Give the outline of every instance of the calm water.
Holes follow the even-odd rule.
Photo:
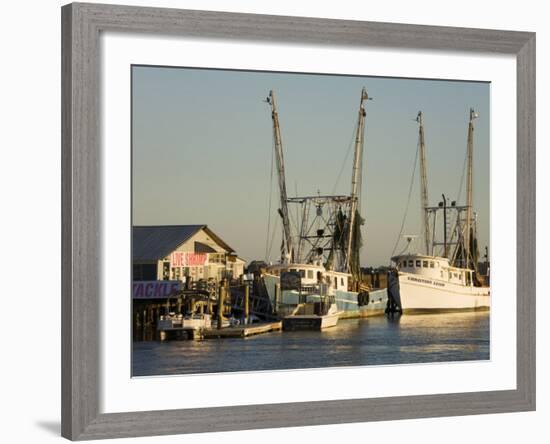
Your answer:
[[[183,340],[162,342],[146,341],[133,343],[133,375],[135,376],[285,369],[410,363],[489,360],[489,312],[477,313],[410,315],[391,319],[384,317],[339,321],[337,327],[321,332],[276,332],[255,336],[245,339],[231,339],[196,341]]]

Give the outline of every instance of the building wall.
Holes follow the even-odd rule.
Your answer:
[[[179,267],[172,267],[171,260],[172,252],[164,258],[156,261],[147,263],[147,280],[152,279],[151,274],[158,280],[178,280],[185,281],[186,276],[191,277],[193,281],[213,279],[217,281],[224,277],[227,266],[227,271],[233,279],[238,279],[244,272],[244,266],[245,262],[238,257],[235,262],[228,262],[225,254],[230,253],[220,245],[202,229],[177,248],[174,252],[180,252],[195,253],[196,245],[197,242],[207,246],[214,251],[210,253],[205,253],[207,256],[206,264],[201,266]],[[139,271],[137,265],[143,265],[140,263],[134,263],[134,270]],[[140,280],[140,276],[136,275],[133,280]],[[152,269],[150,264],[154,264]]]
[[[163,259],[158,261],[157,270],[157,279],[185,280],[185,276],[189,276],[193,281],[213,279],[217,281],[224,277],[224,272],[227,263],[225,255],[230,252],[221,246],[202,229],[194,235],[174,251],[179,252],[195,252],[196,244],[198,242],[211,248],[216,253],[205,253],[208,259],[206,264],[202,266],[178,267],[172,267],[170,262],[172,253]],[[231,268],[232,274],[237,279],[243,271],[242,267],[237,267],[234,272]],[[169,273],[167,274],[167,265],[169,263]]]
[[[132,270],[133,274],[133,281],[145,281],[158,279],[158,266],[157,262],[152,261],[148,263],[140,263],[134,262]]]
[[[237,258],[235,262],[231,262],[230,261],[229,266],[231,273],[233,279],[238,279],[244,272],[245,261],[239,258]]]

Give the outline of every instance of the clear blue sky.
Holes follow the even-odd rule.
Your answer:
[[[336,179],[353,136],[361,88],[365,86],[373,100],[367,102],[362,202],[364,247],[361,256],[363,266],[387,264],[399,231],[406,202],[417,144],[418,126],[414,120],[419,110],[424,112],[430,203],[436,205],[442,193],[453,199],[457,198],[465,155],[469,110],[471,106],[480,114],[475,130],[474,205],[478,215],[478,229],[481,250],[489,242],[489,129],[490,87],[489,83],[341,76],[150,67],[133,67],[133,224],[206,224],[231,245],[246,260],[265,258],[272,150],[272,124],[269,106],[263,101],[271,89],[276,90],[284,150],[288,195],[311,195],[320,190],[321,194],[350,194],[351,154],[336,189]],[[416,177],[405,229],[406,234],[420,234],[420,194]],[[277,260],[280,236],[278,232],[270,259]],[[275,221],[277,191],[274,187],[271,219]]]

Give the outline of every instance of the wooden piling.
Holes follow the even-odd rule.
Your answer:
[[[274,308],[273,306],[274,312],[274,313],[278,313],[278,308],[280,296],[280,284],[275,284],[274,303]]]
[[[245,297],[244,304],[244,313],[245,323],[248,324],[249,322],[249,287],[246,283],[244,289],[244,299]]]
[[[219,287],[218,296],[217,324],[217,328],[221,330],[223,323],[223,310],[225,295],[225,290],[226,290],[224,281],[223,281]]]

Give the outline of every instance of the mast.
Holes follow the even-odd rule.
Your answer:
[[[467,167],[466,200],[466,218],[464,242],[465,260],[465,268],[470,268],[470,261],[475,262],[473,259],[473,252],[471,251],[472,233],[472,227],[473,183],[473,145],[474,121],[478,116],[472,107],[470,110],[467,144]],[[477,264],[473,264],[473,269],[477,268]]]
[[[283,152],[280,129],[275,97],[275,93],[271,90],[266,100],[267,103],[271,106],[273,126],[273,131],[275,146],[275,152],[279,186],[280,204],[279,214],[281,215],[283,228],[283,243],[281,248],[282,262],[285,263],[292,262],[293,250],[287,201],[287,197],[285,177]]]
[[[421,205],[422,223],[424,235],[426,254],[430,255],[430,240],[429,223],[428,200],[427,169],[424,135],[423,116],[422,111],[419,111],[416,120],[419,125],[419,138],[420,160],[420,175],[421,197]]]
[[[354,158],[352,173],[351,202],[349,217],[349,225],[348,240],[345,262],[345,269],[351,273],[351,253],[354,234],[354,227],[356,220],[356,213],[358,210],[360,188],[362,177],[362,160],[364,140],[364,125],[366,113],[364,106],[364,101],[369,99],[366,89],[364,86],[361,92],[360,105],[358,115],[358,121],[355,141]]]
[[[448,246],[447,237],[448,233],[447,220],[447,200],[446,196],[442,193],[442,203],[440,204],[443,209],[443,216],[444,214],[443,222],[444,250],[443,257],[449,258],[448,257]]]

